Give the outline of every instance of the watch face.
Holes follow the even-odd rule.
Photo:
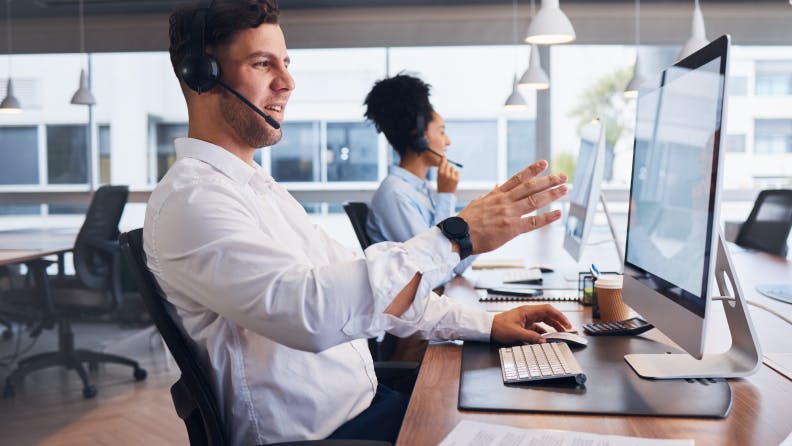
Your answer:
[[[467,235],[468,230],[468,226],[466,222],[462,219],[458,217],[452,217],[445,220],[444,224],[444,228],[446,232],[456,237],[461,237]]]

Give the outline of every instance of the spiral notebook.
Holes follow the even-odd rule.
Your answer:
[[[515,286],[504,285],[497,287],[487,288],[486,293],[482,293],[479,298],[479,301],[484,302],[521,301],[578,301],[579,298],[576,290],[546,290],[521,286]]]

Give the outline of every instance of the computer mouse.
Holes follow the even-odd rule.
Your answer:
[[[541,334],[546,340],[548,342],[564,342],[571,346],[580,346],[582,347],[588,345],[588,340],[583,336],[578,335],[573,333],[565,332],[553,332]]]

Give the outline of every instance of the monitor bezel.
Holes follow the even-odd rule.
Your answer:
[[[572,212],[573,202],[569,200],[569,206],[564,225],[564,241],[563,246],[565,250],[576,262],[580,262],[594,219],[600,194],[600,190],[604,168],[606,136],[606,128],[605,123],[601,118],[584,126],[580,131],[580,141],[594,142],[594,165],[589,196],[585,208],[585,215],[583,221],[583,229],[579,242],[567,232],[567,225]],[[574,181],[578,175],[574,175],[572,188],[579,187]]]
[[[723,159],[721,146],[722,134],[726,120],[729,36],[724,35],[674,65],[679,68],[696,69],[720,57],[721,92],[719,120],[713,138],[713,150],[710,182],[711,186],[708,201],[708,213],[701,297],[682,289],[678,294],[673,291],[672,284],[629,261],[630,244],[628,235],[625,247],[624,278],[623,296],[625,301],[693,356],[702,358],[705,339],[705,322],[711,307],[710,296],[714,283],[712,279],[716,261],[720,195]],[[643,95],[657,91],[664,85],[667,71],[664,69],[658,87],[639,90],[639,102]],[[633,174],[631,181],[627,228],[629,233],[635,177]],[[635,170],[636,157],[633,157],[633,173]],[[634,151],[637,146],[634,139]],[[678,311],[681,307],[686,311]]]

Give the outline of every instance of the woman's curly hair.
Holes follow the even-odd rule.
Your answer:
[[[422,137],[426,126],[432,118],[433,108],[429,101],[430,85],[415,77],[401,73],[395,76],[378,81],[368,94],[364,102],[366,108],[365,117],[373,122],[378,132],[384,133],[391,146],[403,157],[409,149],[416,150],[414,140],[418,137]]]

